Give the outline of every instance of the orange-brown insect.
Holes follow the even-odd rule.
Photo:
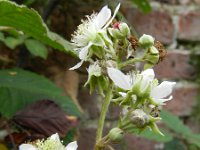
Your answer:
[[[134,36],[130,36],[128,39],[131,44],[132,47],[135,51],[136,49],[139,45],[138,39]]]
[[[158,63],[162,61],[163,61],[164,57],[166,56],[167,52],[165,48],[161,42],[157,41],[156,41],[154,45],[158,50],[159,52],[159,59]]]

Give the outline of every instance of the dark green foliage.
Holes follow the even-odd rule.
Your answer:
[[[151,11],[151,6],[149,2],[147,1],[149,0],[131,0],[135,5],[145,13],[147,13]]]
[[[54,48],[62,51],[67,52],[75,56],[76,56],[75,52],[73,51],[71,46],[70,43],[55,33],[51,32],[47,27],[40,16],[35,10],[27,8],[26,6],[21,5],[21,6],[9,1],[1,0],[0,1],[0,26],[6,26],[14,28],[18,30],[20,30],[29,36],[30,36]]]
[[[9,69],[7,70],[1,70],[0,73],[0,111],[3,116],[7,118],[11,118],[15,113],[15,112],[36,101],[44,99],[48,99],[53,100],[60,105],[63,109],[65,111],[70,115],[80,115],[80,114],[77,108],[73,102],[72,102],[68,96],[64,96],[64,94],[62,90],[61,90],[46,78],[31,72],[22,70],[20,69]]]
[[[177,139],[173,139],[172,141],[165,143],[165,147],[164,150],[187,150],[185,146],[181,141]]]

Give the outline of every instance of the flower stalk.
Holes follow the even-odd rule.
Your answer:
[[[112,95],[113,84],[111,82],[110,88],[108,88],[104,101],[103,101],[101,110],[99,119],[98,124],[96,135],[96,141],[95,150],[101,150],[102,148],[103,147],[99,147],[98,144],[98,143],[102,138],[103,131],[104,125],[106,114],[107,112],[111,101]]]
[[[157,43],[152,35],[145,35],[145,34],[138,39],[133,35],[131,35],[131,30],[125,22],[117,21],[113,21],[120,6],[119,3],[111,17],[111,10],[105,5],[98,14],[92,14],[91,16],[87,16],[87,20],[83,21],[81,25],[79,25],[77,30],[72,37],[72,43],[75,47],[74,51],[78,51],[81,62],[69,69],[73,70],[78,68],[86,61],[90,63],[88,70],[88,79],[85,85],[89,85],[91,93],[92,92],[97,89],[98,93],[102,96],[103,100],[99,117],[96,135],[96,141],[94,150],[102,150],[105,148],[113,149],[110,144],[121,141],[124,136],[124,134],[133,132],[136,128],[140,132],[144,131],[147,127],[157,134],[163,135],[155,123],[160,120],[159,114],[161,107],[166,102],[172,99],[172,90],[176,82],[164,81],[159,84],[159,81],[155,78],[155,74],[152,67],[161,61],[160,54],[160,50]],[[120,114],[118,126],[113,128],[106,136],[102,137],[106,115],[111,102],[113,102],[124,110]]]

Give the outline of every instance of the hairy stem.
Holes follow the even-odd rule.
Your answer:
[[[123,63],[119,64],[119,68],[122,68],[130,64],[132,64],[136,62],[143,62],[145,60],[142,58],[132,58],[134,59],[130,59]]]
[[[99,119],[98,124],[96,135],[96,141],[95,150],[100,150],[103,148],[100,146],[98,146],[98,144],[102,137],[103,130],[106,114],[109,107],[110,102],[112,97],[112,89],[113,85],[109,85],[111,86],[109,87],[104,100],[102,104],[102,106],[100,115]]]

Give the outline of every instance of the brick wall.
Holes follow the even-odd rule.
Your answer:
[[[195,67],[190,64],[190,59],[191,49],[186,49],[181,43],[187,42],[187,44],[200,42],[200,0],[165,0],[164,4],[154,1],[152,2],[153,10],[148,14],[142,14],[139,10],[132,7],[127,3],[122,4],[122,10],[130,25],[132,25],[138,34],[141,35],[144,33],[153,35],[157,39],[166,45],[168,50],[168,54],[165,59],[154,68],[157,76],[160,80],[167,79],[178,82],[173,93],[174,99],[167,104],[165,108],[169,110],[182,118],[190,116],[192,110],[195,105],[198,91],[198,86],[193,82],[196,76],[196,72]],[[97,121],[99,114],[101,100],[96,93],[90,96],[88,90],[80,84],[80,88],[78,98],[79,102],[85,113],[85,118],[80,122],[80,127],[79,150],[92,150],[94,142]],[[153,150],[161,146],[159,143],[153,142],[146,139],[138,138],[128,135],[126,137],[126,141],[116,148],[122,150]],[[112,127],[116,122],[118,116],[119,108],[111,107],[107,117],[107,128]],[[86,80],[86,76],[80,73],[81,84]],[[193,130],[199,131],[197,127]],[[193,124],[190,120],[189,125]]]

